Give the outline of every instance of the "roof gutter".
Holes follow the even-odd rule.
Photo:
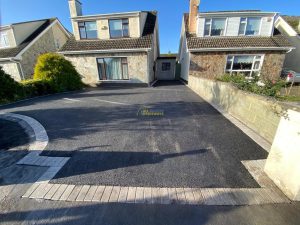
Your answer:
[[[116,53],[133,52],[148,52],[152,49],[150,48],[141,48],[137,49],[121,49],[105,50],[95,50],[79,51],[61,51],[57,53],[64,54],[89,54],[106,53]]]
[[[190,52],[210,52],[227,51],[237,51],[258,50],[263,50],[278,51],[282,50],[285,51],[289,51],[295,49],[295,47],[240,47],[236,48],[203,48],[193,49],[189,49]]]
[[[14,57],[10,57],[8,58],[0,58],[0,62],[10,61],[15,60],[13,61],[18,61],[19,59]]]

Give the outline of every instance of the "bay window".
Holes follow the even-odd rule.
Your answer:
[[[82,39],[96,39],[98,38],[97,29],[96,21],[91,21],[87,22],[80,22],[78,23],[80,35],[81,40]]]
[[[206,19],[205,22],[205,26],[204,35],[207,36],[224,36],[225,34],[225,29],[226,19],[224,18],[213,18],[211,19]]]
[[[123,58],[112,57],[114,58],[99,58],[97,59],[99,78],[101,80],[125,80],[129,79],[128,70],[128,65],[127,58],[121,57]]]
[[[227,57],[227,61],[226,65],[225,72],[232,74],[243,74],[248,77],[258,76],[260,73],[261,68],[263,60],[263,56],[261,55],[232,55]]]
[[[125,37],[129,37],[129,20],[127,19],[111,19],[110,21],[109,19],[110,36],[112,38],[118,38]]]
[[[261,19],[260,17],[250,17],[248,18],[241,18],[240,23],[239,31],[239,35],[259,35],[260,31]]]

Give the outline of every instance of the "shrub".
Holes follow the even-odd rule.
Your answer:
[[[33,97],[38,96],[50,94],[55,92],[54,91],[49,81],[45,80],[24,80],[26,81],[22,81],[22,83],[25,95],[28,97]]]
[[[58,92],[72,90],[76,90],[81,89],[83,85],[81,81],[81,77],[72,64],[62,56],[54,53],[47,53],[40,56],[37,61],[34,72],[34,80],[45,80],[49,83],[52,88],[54,92]]]
[[[10,75],[6,74],[2,68],[0,66],[0,101],[6,103],[4,102],[9,102],[17,99],[22,96],[23,96],[23,90],[21,85],[13,79]]]
[[[269,96],[273,97],[277,97],[281,94],[280,93],[281,88],[285,86],[286,82],[282,80],[273,81],[267,80],[261,81],[259,77],[257,76],[251,79],[247,79],[244,75],[241,74],[235,75],[226,74],[222,76],[217,79],[224,82],[229,82],[231,83],[238,88],[242,90],[251,92],[257,94]],[[258,85],[260,84],[258,83],[262,84],[264,85]]]

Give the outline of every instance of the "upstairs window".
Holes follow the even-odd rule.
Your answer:
[[[226,19],[224,18],[214,18],[212,19],[206,19],[205,22],[205,28],[204,35],[207,36],[224,36],[225,34],[225,29]]]
[[[91,21],[89,22],[80,22],[78,23],[79,27],[80,37],[82,39],[97,39],[98,37],[97,30],[97,26],[96,21]]]
[[[127,19],[111,19],[113,20],[109,20],[110,36],[112,38],[118,38],[125,37],[129,37],[129,20]]]
[[[3,33],[1,34],[0,35],[0,47],[2,48],[9,47],[9,43],[7,33]]]
[[[243,74],[248,77],[251,77],[259,75],[261,68],[263,60],[263,59],[262,55],[233,55],[227,57],[227,62],[225,72],[227,72],[231,74]]]
[[[251,18],[241,18],[240,23],[239,31],[239,35],[259,35],[260,32],[261,18],[257,17],[253,17]]]

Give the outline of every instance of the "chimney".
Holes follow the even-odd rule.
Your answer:
[[[190,0],[190,4],[189,21],[189,32],[192,33],[196,33],[197,23],[197,15],[199,10],[200,0]]]
[[[82,16],[82,3],[78,0],[69,0],[69,6],[71,18],[79,16]]]

